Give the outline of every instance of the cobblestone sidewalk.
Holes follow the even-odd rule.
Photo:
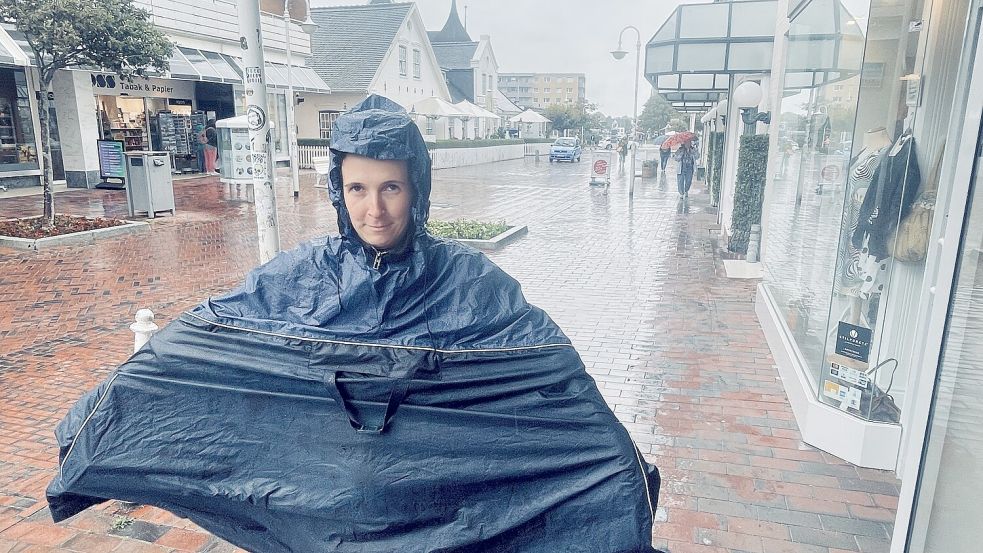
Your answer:
[[[679,200],[673,179],[640,179],[630,202],[623,177],[607,189],[587,187],[588,164],[550,164],[529,159],[435,172],[432,219],[502,219],[531,227],[527,237],[490,257],[521,282],[528,300],[544,308],[571,337],[605,396],[645,454],[661,468],[664,484],[654,542],[672,553],[798,553],[887,552],[899,486],[892,473],[860,469],[803,444],[753,309],[754,282],[724,279],[713,231],[715,216],[698,183],[687,201]],[[95,245],[29,253],[0,249],[0,531],[0,553],[31,551],[117,552],[234,551],[232,547],[185,521],[155,508],[108,502],[58,526],[50,522],[42,494],[57,465],[53,428],[73,402],[127,357],[133,342],[128,326],[138,308],[151,308],[163,324],[206,297],[238,284],[256,259],[253,211],[242,191],[208,178],[176,182],[177,216],[153,219],[153,233],[104,240]],[[284,248],[313,236],[336,232],[335,216],[323,189],[314,189],[312,175],[304,175],[299,202],[286,193],[278,198]],[[90,215],[125,216],[123,192],[91,190],[57,193],[57,211]],[[0,199],[0,218],[40,212],[39,196]]]

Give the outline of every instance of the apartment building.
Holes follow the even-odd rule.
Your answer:
[[[498,80],[499,88],[504,95],[517,105],[523,108],[540,110],[548,108],[552,105],[576,104],[586,99],[586,76],[582,73],[500,73]]]

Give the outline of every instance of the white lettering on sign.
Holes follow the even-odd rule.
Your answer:
[[[193,81],[170,80],[155,78],[134,78],[132,82],[127,82],[112,74],[92,73],[91,77],[93,94],[100,95],[150,97],[175,98],[190,99],[194,97],[194,85]]]

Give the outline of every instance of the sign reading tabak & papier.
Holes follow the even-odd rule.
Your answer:
[[[105,73],[90,73],[93,95],[144,97],[167,98],[178,98],[189,99],[194,98],[194,82],[174,79],[146,78],[135,78],[130,82],[125,81],[115,74]]]

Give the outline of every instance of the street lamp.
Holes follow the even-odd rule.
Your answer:
[[[637,113],[639,76],[640,68],[640,52],[641,46],[639,30],[635,26],[628,25],[620,31],[617,49],[610,52],[615,60],[621,60],[629,53],[622,48],[622,41],[624,32],[630,29],[634,31],[637,37],[636,48],[636,59],[634,81],[633,125],[632,134],[632,140],[634,143],[638,130],[638,117]],[[631,174],[629,184],[629,197],[633,196],[634,183],[635,179],[635,162],[637,154],[637,143],[632,150],[632,155],[630,167]]]
[[[758,112],[757,108],[761,102],[763,94],[760,84],[754,81],[745,81],[734,90],[733,98],[736,106],[741,109],[741,115],[742,119],[745,124],[745,134],[755,134],[755,129],[754,125],[758,122],[762,122],[766,124],[770,124],[771,118],[771,112]]]
[[[291,36],[290,27],[291,19],[289,9],[291,0],[285,0],[283,16],[287,60],[286,69],[287,91],[287,117],[288,153],[290,160],[291,178],[293,194],[295,198],[299,197],[299,165],[296,127],[295,122],[295,101],[291,75],[292,59]],[[309,4],[307,4],[307,18],[299,24],[302,29],[306,34],[311,35],[319,26],[311,20]]]

